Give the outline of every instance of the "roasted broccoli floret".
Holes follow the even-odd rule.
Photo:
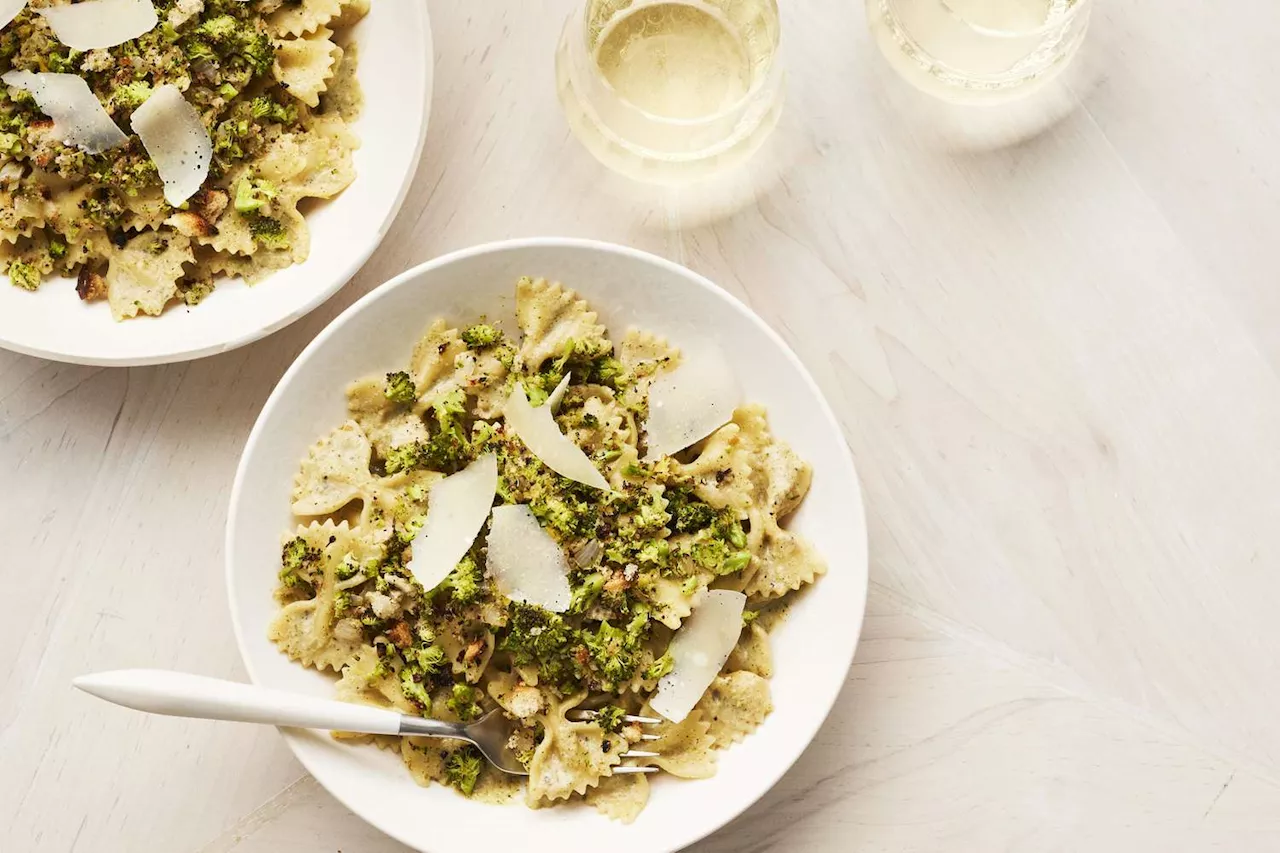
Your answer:
[[[524,382],[526,395],[532,407],[537,408],[545,404],[549,396],[549,390],[545,389],[541,384],[531,383],[529,379]]]
[[[442,648],[433,644],[425,644],[403,651],[403,655],[407,664],[421,671],[425,676],[434,676],[440,673],[446,661],[446,654]]]
[[[148,99],[152,91],[151,85],[146,80],[137,80],[119,86],[112,92],[111,102],[118,107],[131,110],[135,109]]]
[[[464,422],[465,414],[466,395],[462,390],[456,389],[437,400],[431,405],[437,428],[428,443],[427,463],[429,467],[448,473],[452,473],[465,465],[469,460],[470,444]]]
[[[269,35],[249,21],[238,20],[234,14],[223,13],[208,18],[182,38],[184,53],[192,62],[226,60],[228,66],[246,69],[253,76],[260,76],[270,71],[275,57],[275,47]]]
[[[68,50],[65,54],[60,51],[55,51],[47,55],[47,59],[49,71],[57,73],[74,73],[76,70],[76,63],[82,55],[80,51],[72,50]]]
[[[462,341],[470,348],[477,349],[488,347],[501,343],[503,336],[499,330],[488,324],[475,324],[465,329],[461,334]]]
[[[343,581],[348,580],[354,577],[362,571],[362,567],[359,561],[351,554],[346,554],[343,559],[335,568],[335,573],[338,580]]]
[[[594,504],[575,495],[566,493],[558,495],[545,491],[530,502],[530,509],[543,525],[556,533],[561,540],[595,535],[599,517],[599,510]]]
[[[607,681],[616,685],[627,681],[635,674],[639,637],[624,628],[612,626],[608,621],[603,621],[595,632],[584,631],[583,640],[589,653],[594,669]]]
[[[594,721],[604,730],[608,732],[616,732],[621,728],[625,711],[620,707],[611,705],[607,705],[595,711]]]
[[[474,558],[469,555],[463,558],[446,578],[441,582],[440,587],[448,592],[451,600],[457,604],[470,604],[480,597],[483,591],[484,579],[479,567]]]
[[[749,552],[745,551],[740,551],[729,554],[717,570],[717,574],[722,575],[732,574],[738,572],[747,567],[750,562],[751,556]]]
[[[20,261],[12,261],[9,266],[7,272],[12,284],[25,290],[34,291],[40,287],[43,278],[39,270],[33,265]]]
[[[424,456],[424,442],[416,442],[389,449],[386,454],[384,461],[384,466],[387,474],[393,474],[424,466],[420,463]]]
[[[195,281],[184,285],[180,285],[182,297],[185,303],[189,306],[193,306],[197,305],[205,299],[215,288],[215,284],[211,281],[206,280],[204,281]]]
[[[478,692],[468,684],[453,684],[451,697],[446,702],[446,707],[457,716],[462,722],[469,722],[478,718],[484,711],[478,701]]]
[[[679,500],[672,498],[668,508],[672,515],[673,526],[676,531],[690,533],[706,528],[715,520],[716,512],[712,507],[700,501],[682,495]]]
[[[411,667],[406,667],[400,671],[401,690],[404,696],[408,699],[424,709],[429,709],[431,704],[431,698],[429,694],[429,681],[423,673],[414,671]]]
[[[442,429],[452,429],[460,425],[460,420],[465,413],[466,401],[466,394],[460,389],[456,389],[443,395],[432,404],[433,413]]]
[[[671,550],[669,542],[665,539],[652,539],[644,542],[634,554],[634,558],[637,563],[642,566],[661,570],[667,568],[670,564]]]
[[[591,606],[599,595],[605,582],[604,574],[597,572],[588,576],[577,586],[573,589],[569,609],[570,613],[581,613]]]
[[[273,41],[265,32],[255,31],[241,39],[237,52],[254,76],[261,76],[271,71],[275,57],[275,46]]]
[[[512,603],[509,621],[499,640],[499,648],[510,653],[515,663],[521,666],[537,664],[541,676],[565,693],[571,692],[581,682],[582,668],[576,655],[583,647],[577,631],[565,623],[562,617],[534,606]]]
[[[619,360],[610,355],[606,355],[593,361],[585,379],[590,383],[603,385],[615,390],[622,384],[625,376],[625,369]]]
[[[739,571],[747,566],[750,560],[750,553],[746,551],[735,551],[727,541],[717,538],[708,538],[686,544],[685,552],[697,566],[718,575],[726,575]]]
[[[416,442],[389,450],[384,460],[386,474],[392,474],[408,470],[423,469],[452,473],[465,466],[468,459],[468,442],[450,433],[438,432],[426,441]]]
[[[449,783],[457,787],[460,792],[467,796],[472,794],[483,766],[484,761],[477,749],[469,745],[451,753],[446,761],[445,772]]]
[[[286,230],[282,223],[275,219],[253,214],[250,223],[250,230],[256,242],[269,249],[284,249],[289,247],[289,238]]]
[[[311,583],[307,578],[320,558],[320,549],[310,547],[302,537],[298,537],[283,545],[281,559],[282,567],[279,573],[279,578],[282,584],[288,587],[311,587]]]
[[[747,538],[739,521],[731,518],[725,518],[717,527],[717,534],[735,549],[744,549],[747,545]]]
[[[255,179],[245,178],[238,182],[235,194],[234,205],[236,210],[241,213],[251,213],[257,211],[270,201],[275,198],[278,190],[273,183],[264,179]]]
[[[665,526],[670,519],[670,515],[664,507],[664,502],[659,494],[647,493],[636,509],[632,522],[638,531],[649,533],[656,532]]]
[[[297,119],[297,110],[295,106],[282,104],[270,96],[264,95],[253,98],[250,103],[251,116],[256,119],[265,119],[283,124],[293,124]]]
[[[195,30],[196,34],[216,43],[224,43],[229,41],[235,36],[241,25],[236,19],[229,15],[220,15],[202,22]]]
[[[394,372],[386,374],[386,382],[384,393],[387,399],[400,404],[412,404],[416,399],[416,388],[412,376],[406,372]]]
[[[671,671],[674,666],[674,660],[669,652],[656,660],[645,669],[642,677],[646,680],[653,680],[660,679]]]

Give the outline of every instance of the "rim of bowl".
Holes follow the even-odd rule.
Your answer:
[[[844,433],[824,394],[802,361],[774,329],[745,304],[697,272],[660,256],[619,244],[583,238],[537,237],[493,241],[450,252],[403,271],[366,294],[330,322],[299,354],[278,381],[259,414],[242,451],[231,490],[224,542],[224,572],[231,619],[238,651],[251,683],[260,684],[248,653],[239,616],[232,558],[244,475],[243,462],[260,439],[266,422],[286,388],[316,350],[321,349],[344,323],[390,291],[427,272],[476,255],[531,247],[584,249],[625,256],[666,269],[709,292],[758,327],[798,371],[818,402],[818,409],[827,426],[839,437],[840,452],[832,468],[841,468],[851,479],[856,502],[854,514],[863,521],[862,551],[852,555],[869,575],[869,555],[865,508],[861,483]],[[722,819],[718,818],[669,849],[678,850],[702,840],[736,819],[771,790],[809,747],[832,711],[854,660],[865,616],[869,576],[863,585],[862,602],[852,623],[853,641],[838,670],[840,674],[812,704],[822,707],[822,712],[804,732],[800,748],[773,770],[763,774],[769,783],[756,795],[734,804]],[[350,801],[332,789],[315,772],[308,759],[301,755],[289,733],[282,732],[294,756],[327,792],[365,822],[411,848],[422,851],[416,840],[386,829],[365,811],[363,804]]]
[[[420,167],[434,98],[434,41],[427,8],[424,3],[411,5],[421,23],[425,59],[423,63],[424,113],[412,159],[414,166],[402,184],[375,236],[366,248],[355,254],[329,286],[281,319],[218,344],[164,354],[137,356],[105,356],[64,353],[0,339],[0,348],[20,354],[68,364],[105,367],[138,367],[185,362],[229,352],[262,339],[300,320],[336,295],[363,267],[385,238],[387,232],[396,219]]]

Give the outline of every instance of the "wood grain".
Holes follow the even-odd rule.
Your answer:
[[[72,693],[69,677],[90,669],[148,664],[239,678],[222,583],[222,523],[236,460],[257,411],[292,357],[339,311],[387,277],[439,253],[494,238],[560,233],[623,242],[682,261],[746,300],[792,344],[828,394],[859,464],[868,506],[873,562],[872,612],[843,697],[815,744],[768,797],[696,850],[1280,850],[1280,622],[1273,615],[1280,593],[1280,145],[1280,10],[1262,0],[1220,5],[1168,0],[1099,3],[1085,50],[1070,73],[1038,102],[1003,111],[947,109],[901,84],[868,41],[860,3],[830,0],[785,5],[788,110],[770,146],[745,169],[691,195],[638,187],[601,169],[572,139],[555,102],[551,55],[569,0],[482,4],[431,0],[438,83],[426,153],[404,209],[382,248],[338,297],[293,327],[242,350],[182,366],[118,370],[65,366],[0,352],[0,511],[8,548],[0,565],[8,606],[0,630],[0,851],[403,852],[346,811],[305,776],[272,730],[145,717]]]

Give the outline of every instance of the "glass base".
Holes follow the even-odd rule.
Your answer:
[[[1059,75],[1070,63],[1082,44],[1088,21],[1087,8],[1077,19],[1064,23],[1063,38],[1029,51],[1029,56],[1009,73],[996,75],[968,74],[930,55],[904,29],[888,7],[888,0],[866,0],[866,11],[870,30],[883,55],[902,78],[918,89],[941,100],[963,104],[996,104],[1020,99],[1035,93]]]

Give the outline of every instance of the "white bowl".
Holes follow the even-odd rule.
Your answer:
[[[251,288],[238,280],[225,281],[198,307],[172,306],[160,316],[114,322],[105,302],[82,304],[70,279],[50,279],[35,294],[19,290],[0,274],[0,347],[60,361],[111,366],[140,365],[181,361],[226,351],[254,341],[297,320],[332,296],[359,270],[383,238],[407,193],[423,148],[432,88],[433,50],[426,6],[421,0],[378,0],[350,34],[359,48],[358,76],[365,95],[365,107],[354,128],[362,144],[355,154],[356,180],[333,201],[314,204],[305,217],[311,230],[311,252],[305,263],[282,270]]]
[[[265,637],[276,606],[273,597],[282,534],[291,528],[290,491],[297,464],[313,440],[345,420],[344,387],[355,378],[402,368],[418,335],[438,316],[461,323],[478,316],[511,317],[515,281],[521,274],[558,279],[588,298],[616,337],[630,324],[665,335],[677,344],[700,340],[718,345],[736,367],[747,397],[768,407],[771,425],[814,469],[812,490],[790,525],[810,538],[829,561],[831,572],[799,597],[774,641],[773,713],[755,734],[721,754],[719,772],[712,779],[693,781],[655,776],[649,805],[631,826],[613,823],[586,805],[529,810],[522,805],[496,806],[470,802],[446,787],[419,788],[396,757],[371,747],[341,745],[322,732],[284,731],[288,743],[313,776],[356,814],[406,844],[433,853],[473,850],[479,838],[485,850],[601,850],[644,853],[682,848],[722,826],[763,795],[797,759],[825,719],[845,679],[860,631],[867,586],[866,527],[857,476],[841,430],[813,380],[781,339],[747,308],[702,277],[671,262],[624,247],[580,240],[536,239],[488,244],[442,257],[400,275],[362,298],[327,327],[297,359],[269,398],[247,442],[232,493],[226,543],[229,598],[239,646],[251,678],[260,684],[331,697],[334,679],[288,661]]]

